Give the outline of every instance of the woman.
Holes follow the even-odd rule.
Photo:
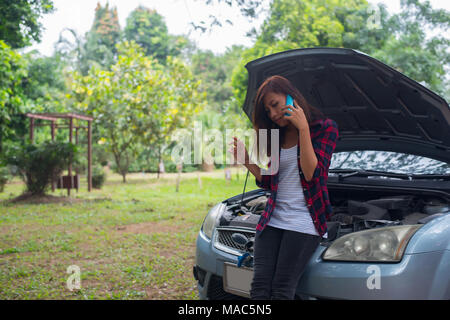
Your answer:
[[[279,76],[271,76],[258,88],[252,122],[255,130],[268,129],[267,152],[270,158],[272,129],[279,129],[279,170],[273,175],[262,175],[260,166],[250,163],[248,154],[243,145],[239,146],[245,151],[245,165],[255,177],[257,186],[272,191],[257,226],[254,247],[254,275],[250,293],[252,299],[293,299],[300,278],[309,260],[322,239],[327,237],[326,221],[332,212],[326,185],[331,158],[338,136],[338,129],[335,121],[324,116],[322,112],[309,104],[303,96],[286,78]],[[234,137],[232,154],[237,157],[238,144],[243,143]],[[287,94],[294,99],[293,108],[286,105]],[[259,134],[257,134],[257,150],[259,156]]]

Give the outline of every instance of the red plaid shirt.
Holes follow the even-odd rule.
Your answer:
[[[327,186],[328,170],[331,160],[332,154],[335,148],[338,136],[338,128],[336,122],[331,119],[328,118],[316,120],[309,125],[312,143],[318,162],[317,166],[310,181],[306,181],[301,169],[300,158],[300,147],[298,141],[297,155],[297,159],[300,179],[303,190],[304,197],[314,225],[321,237],[327,232],[327,226],[326,222],[332,214],[332,207],[330,203]],[[262,175],[262,181],[255,180],[258,187],[272,191],[256,228],[257,233],[262,232],[269,221],[274,209],[276,205],[276,198],[278,186],[278,173],[271,175]],[[280,144],[279,149],[282,149]],[[271,163],[269,162],[269,168]]]

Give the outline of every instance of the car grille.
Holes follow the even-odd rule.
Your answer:
[[[242,229],[217,229],[217,232],[215,242],[215,247],[220,250],[239,255],[246,250],[244,245],[240,245],[236,243],[232,240],[232,235],[235,233],[239,233],[245,236],[249,240],[255,236],[255,232],[240,230]]]

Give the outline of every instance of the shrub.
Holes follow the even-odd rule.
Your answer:
[[[93,188],[100,189],[102,189],[101,188],[106,180],[106,174],[102,167],[96,166],[95,165],[92,169],[92,184]]]
[[[71,143],[55,142],[48,141],[39,145],[29,144],[22,148],[14,147],[9,151],[7,158],[7,163],[16,167],[18,173],[26,185],[26,191],[34,195],[40,195],[45,194],[46,190],[50,187],[52,181],[56,180],[68,166],[69,160],[72,157],[72,164],[76,165],[78,161],[76,145]]]

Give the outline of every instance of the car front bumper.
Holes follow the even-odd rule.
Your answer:
[[[239,256],[219,250],[214,247],[211,240],[209,239],[200,231],[197,238],[196,245],[196,257],[194,269],[193,268],[194,276],[197,281],[197,286],[200,299],[212,299],[216,300],[227,299],[239,299],[240,297],[229,294],[223,290],[223,267],[225,262],[236,263]],[[212,239],[216,238],[214,233]]]
[[[324,261],[321,256],[327,248],[320,244],[308,264],[297,288],[297,295],[303,299],[368,299],[372,300],[381,299],[450,299],[449,282],[434,276],[448,273],[444,270],[449,270],[450,252],[448,250],[414,254],[405,254],[402,260],[398,263],[373,263]],[[216,249],[210,240],[200,231],[197,239],[196,260],[194,268],[194,275],[198,281],[198,291],[200,299],[212,299],[217,300],[240,298],[224,291],[222,282],[224,262],[237,263],[238,256]]]

